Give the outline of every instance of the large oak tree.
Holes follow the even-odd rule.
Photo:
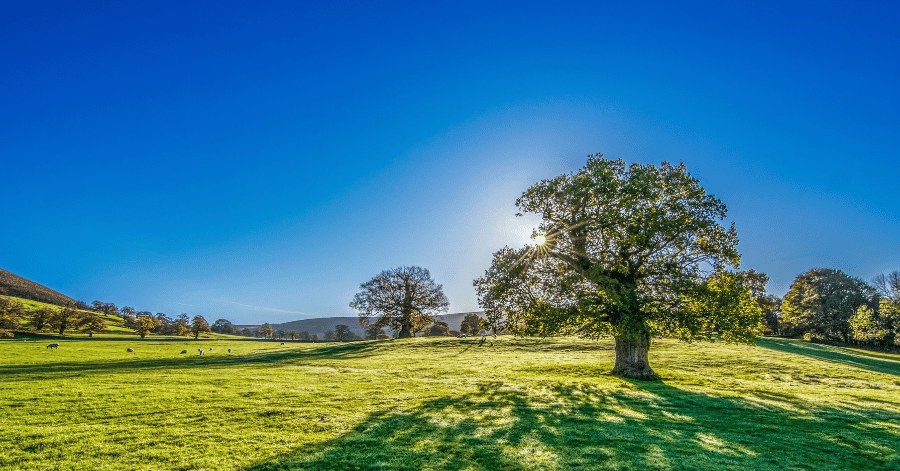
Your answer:
[[[350,303],[350,307],[360,312],[359,323],[364,328],[371,326],[379,328],[389,327],[399,332],[397,338],[410,338],[413,333],[431,323],[435,314],[448,311],[449,302],[442,290],[442,286],[434,282],[427,269],[416,266],[385,270],[371,280],[360,285],[361,290]]]
[[[703,189],[682,165],[626,165],[622,160],[608,160],[596,153],[576,174],[566,174],[534,184],[515,202],[521,212],[538,214],[543,220],[535,234],[536,241],[545,243],[516,250],[507,247],[495,253],[491,267],[474,282],[480,303],[494,328],[504,328],[516,334],[542,336],[572,334],[593,337],[609,334],[615,338],[615,374],[638,378],[656,377],[647,360],[652,337],[667,335],[690,341],[721,334],[726,340],[750,341],[760,327],[759,307],[751,301],[746,278],[725,272],[725,268],[739,266],[738,236],[733,224],[728,228],[719,223],[726,217],[726,205]]]

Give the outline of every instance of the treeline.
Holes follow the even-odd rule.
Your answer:
[[[871,284],[835,269],[813,269],[797,277],[783,299],[773,298],[774,309],[766,315],[767,330],[772,334],[805,339],[811,341],[834,341],[877,348],[896,349],[900,344],[900,271],[879,275],[872,280]]]

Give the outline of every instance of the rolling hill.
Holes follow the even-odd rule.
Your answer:
[[[337,325],[347,325],[351,331],[360,335],[364,335],[364,329],[358,324],[358,317],[342,317],[320,318],[298,320],[277,324],[270,324],[275,331],[282,330],[286,332],[293,331],[301,332],[305,331],[322,336],[327,331],[333,331]],[[468,311],[468,312],[438,315],[434,319],[446,322],[451,330],[459,330],[462,321],[467,313],[474,311]],[[260,325],[235,325],[239,329],[247,328],[256,329]],[[483,317],[483,311],[475,311],[475,313]]]
[[[72,305],[76,304],[76,300],[44,286],[12,273],[4,269],[0,269],[0,295],[10,296],[20,298],[61,306]]]

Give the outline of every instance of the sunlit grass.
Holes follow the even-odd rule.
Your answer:
[[[900,355],[870,356],[846,349],[819,351],[802,342],[762,338],[756,347],[701,343],[656,342],[650,359],[662,382],[629,381],[607,374],[613,363],[612,343],[570,339],[536,340],[501,338],[490,348],[472,340],[431,338],[344,344],[288,344],[232,341],[166,342],[64,341],[60,350],[46,350],[43,343],[0,341],[0,467],[11,469],[64,469],[860,469],[896,469],[900,463]],[[214,349],[200,358],[197,348]]]

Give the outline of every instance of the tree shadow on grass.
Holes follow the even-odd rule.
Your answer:
[[[0,364],[0,376],[4,382],[29,381],[36,378],[45,379],[59,379],[103,372],[151,370],[166,369],[171,370],[200,368],[204,369],[227,368],[251,364],[272,364],[325,359],[360,358],[373,355],[382,347],[376,342],[350,342],[352,343],[327,344],[308,350],[290,349],[239,354],[219,352],[199,356],[192,346],[189,353],[166,358],[136,358],[129,353],[127,358],[112,360],[51,362],[38,364],[16,364],[12,365]],[[182,350],[182,346],[175,346],[173,352]]]
[[[874,355],[845,348],[785,339],[764,337],[756,339],[756,345],[763,347],[788,353],[792,353],[868,370],[874,372],[900,376],[900,361]]]
[[[757,469],[897,469],[899,465],[896,424],[900,417],[896,408],[873,408],[861,410],[857,404],[841,408],[814,407],[792,397],[716,397],[678,389],[661,382],[623,382],[617,387],[601,389],[589,384],[556,384],[540,392],[522,392],[503,388],[499,383],[481,385],[475,392],[457,397],[445,397],[429,401],[408,412],[382,411],[374,413],[345,435],[313,446],[299,448],[286,455],[246,467],[244,471],[283,470],[403,470],[436,469],[448,470],[623,469]]]

